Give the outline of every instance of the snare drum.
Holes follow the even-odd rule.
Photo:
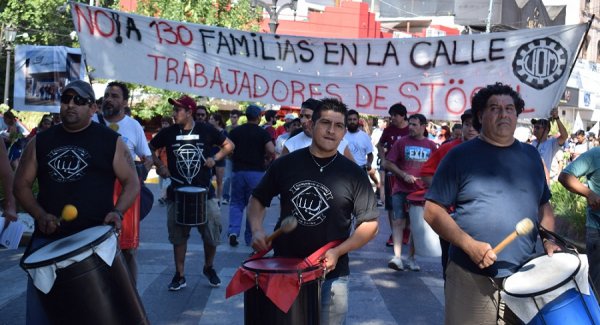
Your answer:
[[[506,304],[516,315],[528,324],[600,324],[600,309],[593,293],[587,294],[582,285],[587,285],[576,279],[582,265],[578,255],[560,252],[555,252],[552,257],[545,255],[535,258],[525,264],[519,271],[505,279],[503,283],[504,292],[511,297],[506,297]],[[582,277],[587,279],[587,270]]]
[[[319,324],[320,312],[320,290],[324,273],[323,268],[319,266],[305,266],[302,259],[290,258],[261,258],[246,261],[242,264],[242,268],[250,273],[252,278],[256,279],[256,285],[244,292],[244,317],[246,325],[252,325],[277,324],[286,325]],[[288,310],[285,309],[284,302],[277,299],[288,299],[293,298],[294,293],[298,293]],[[299,286],[299,290],[294,286],[286,287],[290,282]]]
[[[419,190],[408,195],[407,199],[409,206],[410,227],[415,248],[415,254],[427,257],[437,257],[441,256],[441,249],[439,240],[439,236],[435,232],[424,219],[423,215],[424,211],[424,207],[426,190]]]
[[[182,225],[191,226],[204,225],[207,221],[207,201],[208,193],[205,188],[190,186],[183,187],[175,188],[176,219],[176,223]]]
[[[111,226],[99,226],[89,228],[65,238],[47,244],[23,259],[20,264],[30,276],[43,307],[51,323],[60,324],[147,324],[148,320],[145,311],[122,256],[117,247],[117,238]]]

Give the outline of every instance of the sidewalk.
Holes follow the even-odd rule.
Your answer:
[[[236,269],[247,258],[251,248],[241,244],[237,247],[229,247],[225,230],[222,236],[222,243],[218,248],[215,268],[222,281],[220,288],[211,288],[202,273],[203,259],[203,249],[200,237],[196,231],[192,231],[186,261],[186,271],[187,287],[177,292],[168,292],[167,287],[174,273],[172,246],[168,243],[166,227],[166,208],[156,204],[141,226],[141,241],[137,257],[139,269],[138,288],[151,324],[203,324],[210,325],[225,324],[232,325],[243,324],[243,294],[225,300],[225,288]],[[417,258],[421,268],[420,272],[398,272],[388,268],[387,263],[392,254],[391,248],[384,246],[390,232],[385,211],[381,210],[380,231],[376,238],[360,250],[350,254],[351,270],[349,309],[347,324],[371,324],[375,325],[410,324],[443,324],[443,286],[439,258]],[[26,274],[18,265],[24,247],[14,251],[0,250],[0,278],[3,282],[0,292],[0,324],[16,325],[25,323],[25,302]],[[280,205],[276,201],[267,212],[265,229],[273,229]],[[221,207],[223,228],[227,226],[228,206]],[[155,193],[156,199],[157,184],[147,184]]]

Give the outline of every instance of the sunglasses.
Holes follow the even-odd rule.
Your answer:
[[[92,102],[91,99],[83,97],[79,95],[62,95],[61,98],[60,102],[63,104],[68,104],[73,100],[76,105],[84,105],[88,104]]]

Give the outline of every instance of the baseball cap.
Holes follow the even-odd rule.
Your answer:
[[[285,115],[284,118],[284,119],[289,120],[287,119],[292,120],[296,118],[295,114],[291,113],[289,113]]]
[[[246,110],[245,114],[247,118],[252,118],[252,119],[260,117],[262,110],[260,106],[250,104],[246,109]]]
[[[68,90],[72,90],[76,92],[78,95],[88,99],[95,101],[95,94],[93,89],[92,86],[88,83],[82,80],[76,80],[71,82],[63,89],[62,93],[66,93]]]
[[[177,107],[181,107],[192,111],[193,114],[196,111],[197,107],[195,100],[190,97],[186,95],[182,95],[179,99],[176,100],[169,97],[168,102],[172,105]]]
[[[466,109],[460,117],[461,122],[464,123],[465,120],[471,118],[472,118],[473,114],[471,109]]]

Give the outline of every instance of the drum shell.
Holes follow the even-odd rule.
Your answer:
[[[196,226],[205,224],[207,221],[207,205],[208,193],[206,189],[188,186],[189,187],[184,187],[176,188],[174,192],[175,193],[176,219],[176,224],[187,226]]]
[[[410,226],[413,240],[415,247],[415,254],[426,257],[440,257],[442,252],[440,246],[439,237],[426,221],[425,221],[423,216],[424,210],[424,201],[409,201],[409,208]]]
[[[47,295],[35,289],[52,324],[149,324],[146,313],[121,253],[118,250],[111,267],[94,253],[80,262],[72,264],[65,268],[57,270],[57,277],[52,288]]]
[[[529,324],[536,325],[588,325],[600,324],[600,308],[592,290],[590,288],[590,295],[586,295],[579,292],[573,288],[563,293],[557,298],[543,307],[537,315],[533,318]]]
[[[133,204],[123,214],[121,233],[119,237],[119,247],[122,249],[133,249],[138,248],[139,244],[140,209],[140,195],[137,194]],[[116,203],[122,191],[122,187],[118,179],[116,180],[114,185],[113,198],[114,203]]]
[[[320,324],[321,298],[321,291],[322,277],[317,277],[316,279],[302,283],[298,295],[287,313],[279,309],[265,294],[260,287],[256,286],[244,292],[244,313],[245,325],[302,325],[307,324],[316,325]],[[263,274],[276,274],[287,273],[297,275],[302,273],[302,270],[263,270],[251,269],[251,271]],[[269,259],[271,263],[277,261],[276,257],[275,259]],[[314,272],[314,269],[307,272]]]

